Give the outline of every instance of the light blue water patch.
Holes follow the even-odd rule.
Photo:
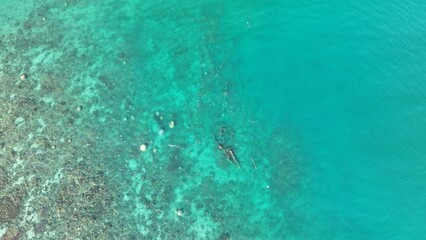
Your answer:
[[[376,1],[362,4],[355,1],[326,3],[311,1],[285,2],[263,10],[251,20],[253,27],[238,40],[238,52],[239,70],[244,82],[244,91],[254,110],[266,121],[284,123],[298,133],[304,158],[310,162],[308,188],[304,196],[307,200],[306,213],[311,216],[312,226],[308,231],[309,239],[422,239],[426,234],[426,229],[422,221],[426,216],[426,193],[421,190],[425,188],[426,166],[424,159],[426,152],[426,94],[425,70],[426,50],[425,28],[426,14],[426,5],[419,1],[400,2],[392,1],[383,4]]]

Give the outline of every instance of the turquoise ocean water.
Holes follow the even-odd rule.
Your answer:
[[[293,129],[299,141],[302,155],[310,165],[307,178],[311,196],[306,211],[312,221],[303,238],[308,239],[423,239],[426,235],[426,229],[422,219],[426,218],[426,197],[425,188],[426,166],[424,160],[426,149],[425,127],[426,117],[425,73],[426,47],[425,31],[426,5],[421,1],[391,1],[383,2],[335,1],[326,3],[315,1],[284,1],[277,6],[264,12],[253,18],[254,29],[239,41],[238,54],[241,62],[238,69],[244,77],[251,105],[261,106],[267,109],[262,115],[263,121],[281,122]]]
[[[19,5],[0,0],[1,39],[0,92],[2,101],[0,171],[0,236],[19,236],[25,239],[165,239],[426,239],[426,198],[426,4],[422,1],[292,1],[282,0],[254,1],[173,1],[106,0],[102,1],[24,1]]]

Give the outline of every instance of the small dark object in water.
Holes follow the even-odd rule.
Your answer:
[[[235,153],[235,149],[234,151],[233,148],[229,147],[225,147],[222,143],[218,143],[218,147],[222,152],[228,160],[240,167],[241,167],[240,163]]]
[[[225,150],[225,154],[228,159],[233,163],[239,166],[240,168],[241,166],[237,158],[233,149],[232,148],[228,148],[230,149]]]
[[[225,149],[224,148],[223,144],[219,143],[218,144],[218,148],[221,150]]]
[[[221,150],[222,154],[231,162],[239,167],[241,167],[241,165],[238,159],[234,149],[232,146],[233,139],[234,135],[233,131],[231,130],[223,124],[219,127],[219,129],[218,134],[214,134],[214,139],[216,143],[219,150]]]

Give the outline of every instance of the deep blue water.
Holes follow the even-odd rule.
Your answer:
[[[250,20],[253,26],[241,35],[236,53],[240,73],[244,78],[245,92],[255,113],[263,109],[259,115],[272,124],[282,123],[296,133],[301,154],[308,164],[306,175],[307,188],[302,197],[306,200],[305,208],[310,226],[306,231],[305,239],[426,239],[426,191],[426,78],[426,4],[422,1],[392,1],[334,1],[326,3],[319,1],[285,1],[264,10]]]

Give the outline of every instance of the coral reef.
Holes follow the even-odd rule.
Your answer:
[[[292,151],[281,144],[267,144],[285,136],[264,130],[268,127],[248,120],[250,111],[239,103],[238,82],[228,80],[233,78],[231,54],[234,42],[220,34],[219,23],[224,14],[222,1],[211,1],[201,6],[188,1],[182,5],[176,1],[169,6],[160,7],[155,2],[129,1],[102,1],[98,2],[72,1],[46,1],[42,3],[29,1],[14,12],[1,14],[2,18],[13,19],[7,22],[7,28],[0,30],[0,112],[0,233],[4,229],[3,239],[247,239],[254,235],[269,238],[285,231],[285,224],[278,224],[273,228],[265,227],[283,214],[273,211],[279,200],[295,187],[297,158],[281,152]],[[282,181],[289,182],[276,198],[267,187],[270,180],[274,189]],[[225,150],[218,149],[218,144],[222,144]],[[261,219],[272,219],[263,224]],[[257,138],[270,141],[256,141]]]

